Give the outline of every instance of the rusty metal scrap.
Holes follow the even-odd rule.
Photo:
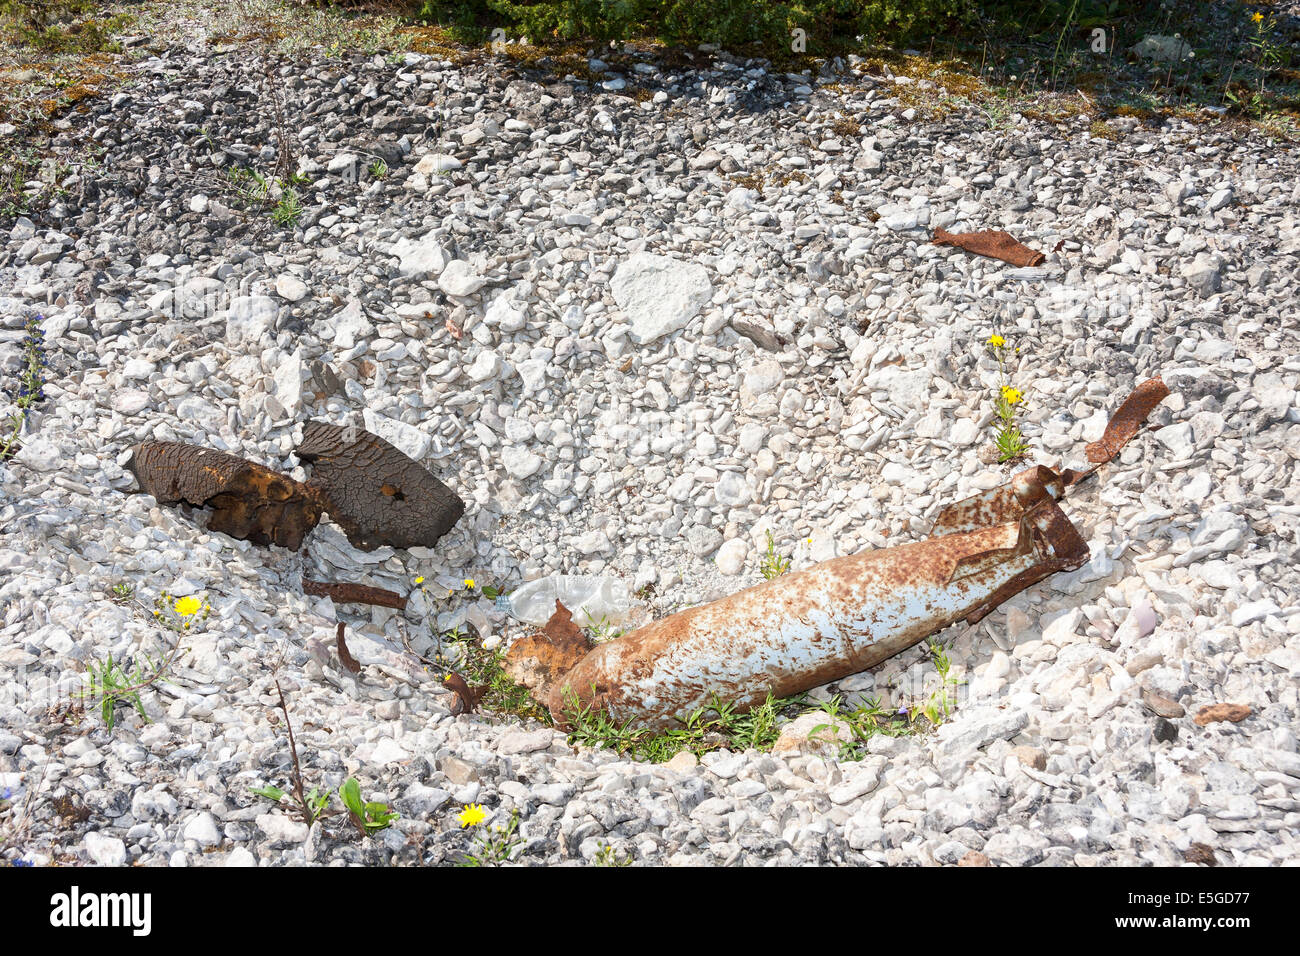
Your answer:
[[[1211,723],[1220,722],[1230,722],[1237,723],[1251,716],[1253,712],[1251,706],[1240,704],[1219,703],[1211,705],[1206,705],[1198,711],[1193,720],[1198,726],[1206,726]]]
[[[297,550],[325,511],[343,528],[352,546],[368,552],[387,544],[395,547],[432,546],[464,515],[465,503],[435,476],[387,442],[367,431],[312,421],[305,426],[304,439],[297,449],[301,459],[313,465],[311,477],[304,483],[237,456],[186,443],[149,440],[134,446],[126,467],[134,473],[141,490],[167,505],[183,502],[213,509],[208,528],[262,545],[274,544]]]
[[[571,612],[557,599],[555,612],[541,631],[514,642],[508,650],[504,667],[508,676],[518,684],[529,689],[538,701],[547,701],[556,680],[568,672],[589,653],[593,645],[580,628],[573,623]]]
[[[430,546],[451,529],[464,513],[464,501],[429,471],[384,440],[363,429],[354,429],[321,422],[308,422],[297,450],[299,457],[313,466],[309,484],[321,494],[325,509],[344,530],[351,545],[369,552],[385,544],[395,547]]]
[[[932,244],[954,246],[979,255],[1000,260],[1018,267],[1030,267],[1040,265],[1046,258],[1043,253],[1025,246],[1005,231],[989,230],[959,234],[951,233],[941,228],[936,228]]]
[[[606,711],[616,723],[663,729],[718,697],[744,710],[763,701],[769,693],[780,696],[795,694],[867,669],[960,619],[974,623],[1008,598],[1057,571],[1077,569],[1090,559],[1087,545],[1058,503],[1068,487],[1096,471],[1079,472],[1035,466],[1016,474],[1006,484],[954,504],[940,513],[930,539],[835,559],[766,582],[714,602],[674,614],[593,648],[557,679],[564,662],[556,648],[536,637],[511,649],[513,671],[521,677],[544,674],[531,688],[561,727],[575,704]],[[1131,398],[1119,411],[1126,416],[1134,405]],[[1142,395],[1155,393],[1143,385]]]
[[[360,672],[361,665],[352,656],[346,644],[345,637],[345,623],[339,620],[336,631],[336,648],[341,664],[346,670],[355,675]]]
[[[1157,377],[1146,381],[1137,386],[1110,420],[1101,439],[1086,446],[1085,453],[1090,462],[1103,463],[1111,460],[1136,434],[1151,412],[1171,392],[1162,380]]]
[[[149,440],[136,445],[126,466],[134,475],[142,491],[153,496],[161,504],[171,505],[183,502],[213,510],[208,529],[262,545],[276,544],[297,551],[305,535],[317,525],[323,510],[318,496],[309,488],[291,478],[236,456],[184,443]]]
[[[323,582],[305,579],[302,581],[304,594],[315,596],[327,596],[337,603],[355,603],[394,608],[404,610],[408,601],[407,597],[387,589],[350,582]]]
[[[462,676],[452,672],[443,675],[442,685],[452,691],[455,696],[450,708],[452,715],[475,712],[481,700],[488,690],[490,685],[481,685],[471,688]]]

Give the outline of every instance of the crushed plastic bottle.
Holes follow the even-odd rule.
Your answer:
[[[582,628],[601,623],[619,623],[627,617],[631,609],[631,598],[626,583],[616,578],[601,576],[553,574],[524,584],[509,595],[509,613],[517,619],[535,625],[544,625],[555,612],[555,604],[558,599],[572,613],[574,622]]]

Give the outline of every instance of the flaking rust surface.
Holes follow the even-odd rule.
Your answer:
[[[319,422],[306,423],[304,437],[297,449],[298,456],[313,466],[307,484],[319,493],[330,516],[343,528],[352,546],[369,552],[383,545],[402,548],[432,545],[460,519],[465,509],[464,501],[428,470],[384,440],[368,431]]]
[[[149,440],[136,446],[127,465],[142,489],[163,504],[185,503],[212,509],[208,529],[262,545],[274,544],[297,551],[305,535],[318,524],[322,510],[317,494],[303,484],[256,463],[229,454],[184,443]]]
[[[572,620],[572,615],[558,599],[555,612],[542,630],[514,642],[507,652],[504,668],[512,680],[530,690],[535,699],[543,702],[548,699],[555,681],[568,672],[591,651],[593,644]]]

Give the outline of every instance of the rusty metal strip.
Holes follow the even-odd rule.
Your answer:
[[[345,637],[345,623],[339,620],[336,631],[336,648],[341,664],[346,670],[355,675],[360,672],[361,665],[352,656],[346,644]]]
[[[303,579],[303,592],[308,595],[329,597],[337,603],[356,603],[394,608],[404,610],[408,601],[408,597],[386,589],[350,582],[323,582]]]
[[[936,228],[932,244],[942,246],[954,246],[975,254],[1000,260],[1018,267],[1032,267],[1041,264],[1046,258],[1044,254],[1021,243],[1004,230],[987,230],[961,234],[951,233],[942,228]]]
[[[1101,439],[1086,446],[1085,453],[1089,461],[1099,464],[1109,461],[1135,436],[1149,415],[1160,402],[1170,394],[1170,390],[1159,377],[1144,381],[1133,390],[1110,420]]]

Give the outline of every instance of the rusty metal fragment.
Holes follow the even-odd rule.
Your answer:
[[[301,459],[312,464],[312,473],[307,484],[318,491],[329,514],[344,530],[351,545],[369,552],[385,544],[396,547],[431,546],[458,521],[466,509],[463,500],[425,468],[379,437],[363,429],[353,429],[321,422],[307,422],[303,439],[296,451]]]
[[[341,663],[344,668],[354,675],[360,672],[360,663],[353,658],[346,644],[344,636],[345,628],[345,623],[340,620],[337,624],[336,637],[336,649]]]
[[[572,620],[572,614],[558,599],[555,612],[541,631],[514,642],[507,652],[504,668],[508,676],[518,684],[529,689],[537,700],[546,702],[556,680],[572,669],[592,649],[593,644]]]
[[[472,689],[460,675],[453,672],[444,675],[442,681],[443,685],[452,691],[456,698],[450,709],[453,716],[465,713],[474,713],[481,699],[488,689],[488,685],[481,685]]]
[[[1217,860],[1213,848],[1202,842],[1192,842],[1184,853],[1184,860],[1189,863],[1199,864],[1212,867],[1217,866]]]
[[[1085,453],[1089,461],[1100,464],[1111,460],[1133,438],[1152,411],[1171,392],[1159,377],[1144,381],[1134,389],[1108,423],[1102,438],[1086,446]]]
[[[931,244],[954,246],[976,254],[1000,260],[1018,267],[1036,266],[1045,261],[1045,255],[1024,245],[1005,231],[989,230],[958,234],[952,233],[937,227]]]
[[[1196,724],[1203,727],[1211,723],[1224,721],[1236,723],[1241,721],[1252,715],[1252,708],[1247,705],[1224,703],[1204,706],[1199,710],[1193,719]]]
[[[126,466],[135,476],[141,490],[153,496],[159,503],[169,505],[181,502],[213,509],[208,529],[262,545],[276,544],[297,551],[305,535],[318,524],[322,509],[318,496],[305,485],[263,466],[229,454],[184,443],[149,440],[136,445]]]
[[[297,452],[303,460],[314,464],[311,477],[304,483],[237,456],[186,443],[149,440],[134,446],[126,467],[134,473],[141,490],[164,504],[186,503],[214,510],[208,528],[262,545],[276,544],[296,551],[325,511],[343,528],[353,546],[368,552],[386,544],[396,547],[431,546],[463,516],[465,503],[429,471],[388,443],[367,431],[310,421]]]
[[[303,592],[308,595],[329,597],[337,603],[357,603],[394,608],[405,610],[408,601],[407,597],[387,589],[350,582],[323,582],[303,579]]]

